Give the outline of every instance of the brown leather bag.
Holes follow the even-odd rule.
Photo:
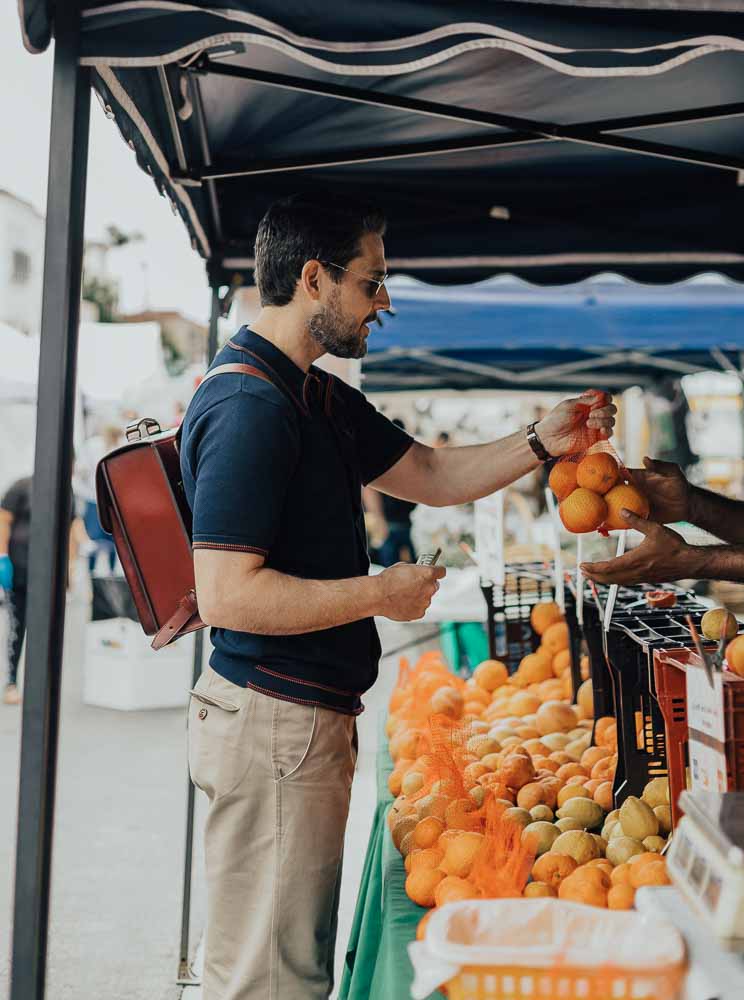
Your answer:
[[[179,432],[172,430],[162,432],[156,420],[144,418],[127,426],[127,444],[106,455],[96,467],[96,486],[99,520],[104,530],[111,534],[145,634],[154,636],[152,648],[158,650],[180,636],[204,627],[197,608],[192,549],[192,519],[182,483],[179,456]],[[237,373],[273,381],[266,373],[250,365],[233,363],[219,366],[209,371],[199,385],[220,374]]]

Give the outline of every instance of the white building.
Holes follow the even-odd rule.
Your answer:
[[[29,203],[0,188],[0,320],[27,334],[36,334],[40,331],[41,314],[44,236],[44,216]]]

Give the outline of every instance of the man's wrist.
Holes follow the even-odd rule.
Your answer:
[[[369,614],[372,616],[380,616],[384,615],[385,599],[385,583],[383,579],[383,572],[367,578],[371,593]]]
[[[688,483],[686,511],[685,518],[687,522],[699,527],[702,516],[702,507],[703,491],[698,487]]]

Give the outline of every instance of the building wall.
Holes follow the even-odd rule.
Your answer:
[[[31,205],[4,191],[0,191],[0,320],[27,334],[39,334],[41,317],[44,235],[44,219]]]

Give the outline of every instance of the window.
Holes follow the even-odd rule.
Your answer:
[[[14,250],[12,254],[12,273],[11,280],[15,283],[20,284],[24,284],[29,281],[31,270],[31,259],[29,255],[23,251],[18,250]]]

